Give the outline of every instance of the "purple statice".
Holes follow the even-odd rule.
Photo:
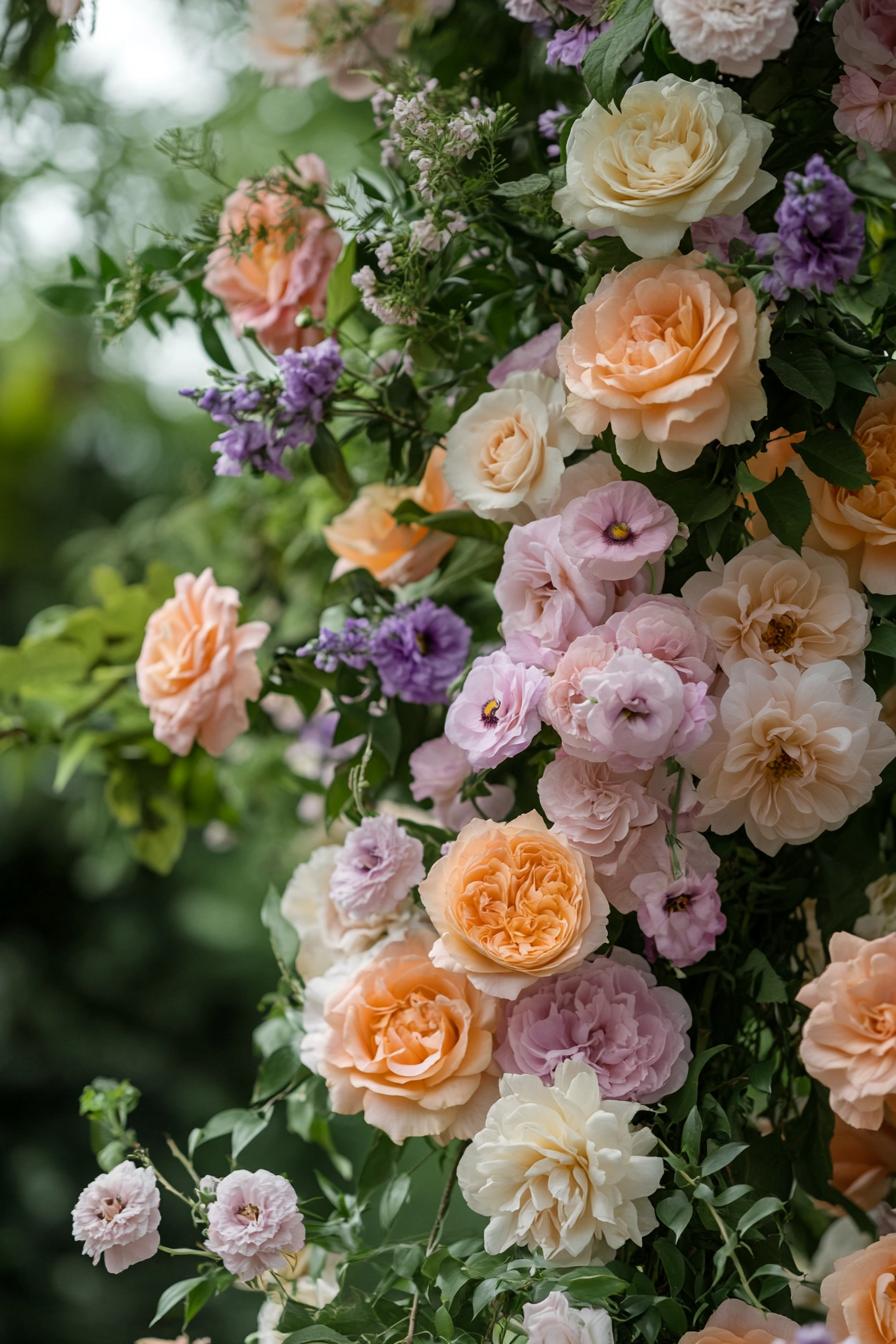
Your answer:
[[[601,24],[594,26],[584,21],[570,28],[558,28],[548,42],[546,55],[547,63],[554,66],[561,65],[580,69],[586,54],[593,41],[599,36],[607,25]]]
[[[547,156],[552,159],[560,157],[559,137],[562,124],[570,114],[570,110],[565,103],[560,102],[553,109],[548,109],[538,116],[537,125],[540,136],[544,139],[547,145]]]
[[[863,215],[852,208],[855,197],[843,179],[832,172],[819,154],[809,159],[803,174],[793,172],[786,174],[784,198],[776,213],[777,232],[759,239],[759,250],[772,256],[772,270],[763,280],[763,287],[777,299],[785,300],[791,291],[832,293],[838,283],[849,280],[856,274],[864,248],[865,230]]]
[[[298,350],[288,350],[277,359],[279,377],[265,381],[255,374],[242,375],[206,389],[186,389],[180,394],[191,399],[217,423],[227,427],[212,445],[212,451],[218,455],[214,473],[224,476],[237,476],[246,468],[287,480],[292,478],[283,461],[286,451],[312,443],[344,366],[337,342],[328,338],[317,345]]]
[[[335,631],[323,626],[317,636],[297,650],[297,657],[313,657],[315,666],[324,672],[334,672],[341,664],[357,670],[364,670],[370,661],[371,651],[371,627],[369,621],[362,617],[348,617],[340,630]]]
[[[382,621],[370,641],[370,657],[379,675],[384,693],[388,696],[398,696],[411,703],[430,704],[443,702],[449,685],[460,675],[466,661],[472,633],[464,621],[447,607],[437,605],[428,597],[414,606],[399,607]]]

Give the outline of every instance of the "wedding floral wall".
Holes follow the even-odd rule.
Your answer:
[[[43,297],[62,312],[93,312],[107,341],[133,329],[194,331],[211,363],[205,380],[180,391],[206,436],[205,504],[181,522],[197,558],[188,570],[150,554],[145,575],[97,567],[91,604],[43,612],[0,658],[3,742],[14,752],[51,751],[60,791],[91,773],[140,864],[173,876],[190,832],[236,857],[263,826],[278,852],[244,871],[273,952],[254,1037],[255,1088],[160,1144],[145,1141],[137,1076],[88,1081],[79,1101],[100,1172],[73,1201],[74,1240],[112,1276],[167,1256],[171,1279],[147,1328],[201,1335],[208,1305],[251,1297],[259,1344],[409,1344],[440,1339],[498,1344],[892,1344],[896,1337],[896,882],[892,806],[896,750],[896,366],[893,361],[896,14],[891,0],[346,0],[249,0],[241,50],[266,82],[305,100],[321,79],[366,119],[354,173],[333,171],[324,132],[228,173],[209,127],[169,129],[157,147],[197,187],[190,222],[138,251],[81,253]],[[31,2],[10,25],[14,56],[77,39],[90,7]],[[270,1167],[257,1156],[283,1124],[292,1138]]]

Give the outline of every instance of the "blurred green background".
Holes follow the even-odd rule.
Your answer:
[[[0,92],[0,290],[3,296],[0,330],[0,643],[16,643],[37,611],[56,604],[88,602],[90,568],[111,562],[133,583],[153,559],[182,570],[212,564],[219,578],[245,589],[245,574],[268,577],[298,637],[314,618],[314,505],[266,493],[269,483],[213,481],[209,420],[177,396],[177,388],[202,383],[208,362],[192,329],[183,324],[158,340],[139,328],[103,349],[87,318],[62,318],[39,300],[40,287],[67,278],[69,253],[92,258],[97,243],[118,260],[156,240],[156,229],[187,230],[213,186],[197,174],[175,168],[152,144],[169,127],[210,125],[220,139],[225,181],[263,172],[284,152],[319,151],[337,178],[371,152],[368,107],[337,102],[325,91],[268,90],[246,65],[240,4],[221,0],[100,0],[94,15],[88,0],[73,43],[44,16],[41,0],[0,0],[0,33],[27,8],[34,22],[8,32]],[[0,953],[4,1218],[0,1219],[0,1335],[25,1344],[127,1344],[145,1334],[160,1290],[180,1275],[162,1258],[116,1278],[92,1267],[70,1238],[70,1208],[96,1170],[76,1104],[81,1086],[97,1074],[130,1078],[144,1093],[137,1128],[155,1154],[219,1109],[246,1104],[255,1072],[249,1036],[275,972],[258,911],[268,883],[282,884],[310,839],[295,820],[296,792],[285,788],[281,805],[234,838],[219,829],[192,839],[172,876],[162,879],[137,866],[102,804],[102,782],[82,772],[62,797],[54,794],[51,752],[18,749],[0,754],[0,810],[5,926]],[[195,1324],[217,1344],[240,1341],[253,1324],[258,1299],[232,1294]],[[252,1164],[296,1168],[297,1138],[267,1134],[251,1151]],[[166,1216],[165,1242],[184,1245],[176,1213]]]

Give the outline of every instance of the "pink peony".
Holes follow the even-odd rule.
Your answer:
[[[636,649],[671,666],[685,683],[711,683],[717,670],[718,661],[713,641],[703,620],[690,610],[682,599],[667,595],[655,597],[640,595],[631,600],[624,611],[615,614],[606,621],[603,629],[613,640],[617,648]]]
[[[639,926],[657,954],[679,967],[692,966],[714,949],[718,938],[725,930],[727,921],[721,910],[717,880],[713,873],[699,873],[686,866],[678,877],[671,877],[665,870],[634,877],[631,884],[632,890],[639,900],[637,915]]]
[[[568,504],[560,516],[559,546],[578,563],[589,561],[593,572],[602,579],[617,580],[631,579],[646,565],[654,564],[661,560],[678,531],[678,520],[669,506],[655,498],[647,487],[640,483],[617,481],[598,488]]]
[[[798,31],[794,10],[796,0],[739,0],[735,6],[728,0],[653,0],[657,15],[668,28],[673,46],[683,58],[697,65],[714,61],[722,73],[744,77],[757,76],[765,61],[780,55],[792,46]]]
[[[490,769],[526,749],[541,727],[539,708],[547,683],[547,677],[542,670],[514,663],[503,649],[475,660],[460,692],[448,710],[445,723],[446,738],[466,753],[474,770]]]
[[[473,772],[473,766],[464,751],[443,736],[424,743],[411,754],[409,761],[411,776],[411,794],[416,802],[433,801],[436,820],[447,829],[459,831],[479,814],[493,820],[503,820],[513,807],[514,794],[512,788],[499,784],[489,785],[487,793],[473,800],[462,800],[461,793],[463,783]]]
[[[495,596],[502,612],[502,631],[508,655],[515,661],[553,671],[572,641],[602,623],[614,608],[615,592],[612,584],[596,577],[594,564],[587,561],[577,564],[560,543],[561,518],[557,515],[512,528],[505,547],[502,570],[495,585]]]
[[[837,107],[834,119],[837,129],[855,141],[865,142],[878,152],[893,149],[896,145],[896,71],[879,83],[869,75],[859,70],[848,67],[844,75],[833,89],[833,99]]]
[[[95,1266],[103,1255],[106,1271],[115,1274],[152,1257],[159,1248],[160,1199],[155,1173],[128,1160],[120,1163],[110,1171],[99,1175],[81,1192],[72,1214],[74,1240],[84,1243],[83,1253],[90,1256]]]
[[[494,1059],[504,1072],[534,1075],[548,1084],[564,1060],[582,1060],[597,1074],[602,1098],[651,1104],[678,1090],[686,1078],[692,1051],[688,1037],[692,1014],[685,1000],[676,990],[658,986],[645,961],[626,951],[617,948],[611,957],[600,957],[526,990],[509,1006]]]
[[[575,847],[592,858],[600,872],[616,871],[622,865],[638,842],[644,828],[652,826],[659,817],[659,804],[648,793],[643,776],[617,777],[609,764],[586,761],[561,752],[546,767],[538,786],[539,799],[543,810],[555,827],[568,837]]]
[[[329,277],[342,249],[339,233],[321,206],[329,179],[325,164],[316,154],[306,154],[295,160],[295,171],[305,192],[317,188],[318,204],[308,205],[301,200],[298,185],[293,186],[285,177],[276,187],[244,180],[227,199],[220,223],[220,243],[209,257],[204,287],[223,301],[238,336],[251,329],[263,346],[276,353],[319,342],[324,334],[318,326],[296,326],[296,318],[307,308],[318,322],[324,318]]]
[[[237,626],[240,597],[235,588],[217,586],[211,569],[205,569],[199,577],[186,573],[175,578],[175,595],[150,617],[136,669],[138,690],[142,703],[149,708],[155,737],[178,755],[187,755],[196,740],[212,756],[220,755],[249,724],[244,702],[257,699],[262,686],[255,653],[270,631],[263,621]]]
[[[403,829],[393,815],[365,817],[358,828],[349,834],[335,863],[330,883],[330,898],[343,918],[351,922],[361,922],[396,910],[425,875],[422,844]]]
[[[492,388],[497,389],[501,388],[512,374],[522,372],[539,372],[556,379],[559,375],[559,371],[556,358],[556,350],[562,335],[561,323],[556,323],[509,353],[491,369],[487,379]]]
[[[263,1169],[254,1172],[237,1169],[221,1180],[216,1187],[216,1198],[209,1208],[206,1247],[220,1257],[226,1269],[243,1282],[254,1280],[269,1270],[283,1270],[287,1268],[286,1256],[297,1253],[305,1245],[305,1230],[294,1187],[284,1178]]]

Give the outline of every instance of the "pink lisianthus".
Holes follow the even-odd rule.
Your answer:
[[[718,937],[724,932],[727,922],[721,909],[716,876],[719,860],[701,835],[688,835],[677,845],[678,873],[672,871],[670,852],[661,869],[633,876],[630,889],[638,902],[637,919],[642,932],[655,953],[681,968],[694,964],[714,949]]]
[[[556,350],[562,335],[561,323],[556,323],[512,351],[495,365],[488,375],[487,381],[495,389],[501,388],[512,374],[523,372],[539,372],[553,378],[559,378],[559,369],[556,358]]]
[[[547,817],[580,851],[589,855],[601,872],[615,871],[624,864],[645,828],[656,822],[659,815],[659,803],[646,792],[645,776],[616,776],[609,764],[586,761],[561,752],[546,767],[538,786],[539,800]]]
[[[595,1071],[603,1098],[651,1104],[678,1089],[684,1082],[692,1055],[688,1034],[692,1015],[684,998],[675,990],[658,986],[644,959],[617,948],[611,957],[600,957],[526,990],[508,1006],[495,1059],[504,1072],[534,1075],[549,1083],[564,1060],[582,1060]]]
[[[110,1171],[97,1176],[81,1193],[72,1213],[73,1235],[75,1240],[83,1243],[83,1253],[90,1256],[95,1266],[103,1255],[106,1271],[116,1274],[155,1255],[159,1247],[160,1198],[155,1173],[128,1160],[120,1163]]]
[[[568,556],[560,542],[561,519],[557,515],[512,528],[505,547],[502,570],[495,585],[495,596],[502,612],[502,631],[508,655],[515,661],[553,671],[572,641],[602,623],[613,610],[615,592],[612,584],[597,577],[590,562],[577,563]]]
[[[877,152],[893,149],[896,145],[896,71],[878,83],[872,76],[862,71],[849,67],[833,90],[833,98],[837,108],[834,118],[836,128],[853,140],[866,143]]]
[[[342,916],[352,922],[361,921],[396,910],[425,875],[422,843],[407,833],[394,816],[384,814],[364,818],[358,828],[349,834],[336,861],[330,882],[330,898]]]
[[[464,751],[443,736],[424,743],[411,754],[409,761],[411,776],[411,794],[416,802],[433,801],[436,820],[447,829],[458,831],[477,816],[482,815],[492,820],[503,820],[512,809],[514,798],[513,788],[500,784],[489,785],[487,792],[474,801],[462,799],[461,792],[464,782],[473,772],[473,766]]]
[[[305,1231],[294,1188],[285,1178],[260,1168],[257,1172],[234,1170],[217,1184],[214,1201],[209,1208],[206,1247],[220,1257],[226,1269],[243,1282],[251,1281],[269,1270],[286,1269],[286,1256],[299,1252],[305,1244]]]
[[[683,682],[711,684],[718,666],[716,650],[705,623],[691,611],[682,599],[667,595],[654,597],[642,595],[632,599],[623,611],[610,616],[603,628],[618,648],[636,649],[667,664],[675,670]]]
[[[474,770],[491,769],[510,757],[519,754],[531,743],[541,726],[540,706],[548,679],[542,670],[515,663],[503,649],[476,659],[459,694],[450,707],[444,724],[447,739],[466,753]]]
[[[593,572],[601,578],[617,581],[631,579],[645,566],[660,561],[678,531],[678,520],[669,506],[655,498],[646,486],[638,482],[617,481],[601,487],[568,504],[561,514],[559,538],[561,548],[577,562],[590,562]]]

